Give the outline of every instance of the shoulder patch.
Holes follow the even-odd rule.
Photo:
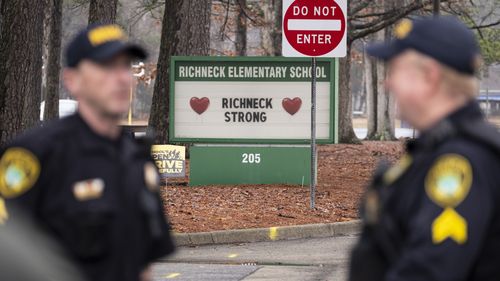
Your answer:
[[[18,147],[14,147],[6,150],[1,159],[0,160],[0,195],[6,198],[14,198],[24,193],[33,187],[39,177],[40,171],[40,164],[38,158],[33,153],[26,149]]]
[[[472,168],[468,160],[463,156],[456,154],[445,154],[437,159],[427,175],[425,181],[425,189],[427,194],[432,201],[443,208],[453,208],[459,205],[467,196],[471,188],[473,177]]]

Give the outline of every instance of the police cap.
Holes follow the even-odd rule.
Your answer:
[[[436,17],[425,17],[413,20],[406,19],[400,22],[395,28],[394,32],[395,38],[389,42],[383,43],[378,43],[368,46],[367,53],[372,56],[387,61],[408,49],[413,49],[421,53],[431,57],[443,64],[461,73],[472,75],[476,72],[479,66],[480,56],[480,52],[478,44],[472,31],[460,21],[454,17],[450,16],[438,16]]]
[[[118,54],[125,53],[129,55],[133,58],[144,59],[147,57],[146,51],[141,47],[128,41],[128,39],[124,31],[118,25],[112,24],[95,24],[97,25],[92,25],[80,31],[69,44],[66,50],[66,65],[69,67],[75,67],[84,59],[88,59],[99,63],[103,63],[110,60]]]

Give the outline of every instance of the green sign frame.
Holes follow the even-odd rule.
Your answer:
[[[287,145],[279,146],[236,146],[193,146],[190,148],[191,160],[190,169],[189,186],[212,185],[257,184],[276,184],[309,185],[311,177],[311,148],[307,146],[291,146]]]
[[[173,56],[170,63],[169,104],[169,142],[174,143],[233,144],[310,144],[310,138],[304,139],[261,139],[239,138],[179,138],[175,137],[175,84],[177,75],[176,70],[177,63],[188,62],[198,62],[203,64],[207,64],[220,62],[229,63],[297,63],[302,64],[311,62],[309,58],[260,57],[224,57],[208,56],[204,57],[196,56]],[[338,59],[322,58],[317,58],[318,65],[325,62],[330,64],[329,70],[330,76],[330,118],[329,139],[317,139],[317,144],[329,144],[338,143],[339,99],[339,66]],[[289,82],[304,82],[304,79],[288,79]],[[201,79],[195,81],[213,81],[209,79]],[[263,79],[259,81],[271,81]]]

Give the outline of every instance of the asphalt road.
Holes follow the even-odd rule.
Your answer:
[[[251,281],[264,280],[307,281],[311,280],[326,281],[346,281],[346,274],[350,249],[358,237],[352,236],[340,237],[256,243],[235,245],[219,245],[190,248],[180,248],[176,254],[167,260],[153,265],[154,281],[167,280],[190,281],[208,280],[229,281],[240,280]]]

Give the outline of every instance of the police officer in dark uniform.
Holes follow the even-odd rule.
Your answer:
[[[89,280],[148,280],[148,265],[157,259],[171,253],[174,249],[160,199],[158,174],[150,155],[149,142],[137,140],[120,129],[119,122],[129,108],[129,93],[132,81],[131,60],[137,58],[145,59],[146,53],[142,48],[129,42],[121,28],[115,25],[94,25],[80,32],[68,46],[66,54],[66,67],[63,74],[64,84],[79,104],[78,113],[30,131],[19,137],[0,151],[0,194],[3,199],[0,203],[0,221],[8,225],[10,220],[16,220],[17,215],[10,206],[17,205],[42,228],[59,242]]]
[[[453,17],[437,17],[402,21],[395,29],[395,39],[388,43],[374,44],[367,49],[368,53],[387,62],[389,70],[386,83],[397,104],[400,116],[421,132],[417,139],[407,143],[406,153],[398,163],[391,167],[381,164],[375,173],[374,179],[365,196],[361,214],[363,221],[362,234],[352,253],[350,271],[350,281],[407,281],[464,281],[468,280],[485,281],[500,280],[500,135],[495,127],[487,124],[475,99],[478,81],[474,76],[479,66],[479,48],[473,33],[463,24]]]

